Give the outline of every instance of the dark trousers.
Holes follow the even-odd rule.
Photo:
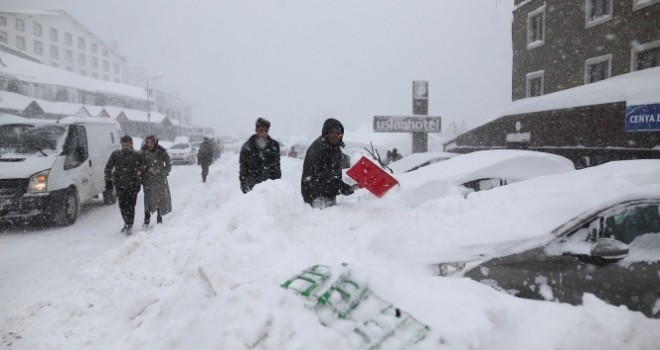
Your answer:
[[[135,214],[135,208],[138,194],[140,190],[139,187],[137,190],[131,189],[117,188],[116,192],[120,210],[123,219],[126,225],[133,225]]]
[[[145,211],[145,215],[144,224],[148,225],[150,222],[151,213],[149,211]],[[157,208],[157,223],[162,223],[162,219],[159,208]]]
[[[211,164],[207,164],[201,163],[203,164],[200,164],[202,168],[202,172],[201,174],[204,180],[206,178],[209,173],[209,165]]]

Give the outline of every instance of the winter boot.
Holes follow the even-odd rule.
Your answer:
[[[129,226],[125,224],[122,228],[120,232],[121,233],[126,233],[126,231],[128,227]]]
[[[128,236],[132,235],[132,225],[128,225],[127,224],[126,229],[124,233]]]
[[[162,217],[159,213],[157,216],[157,224],[162,224]]]
[[[202,176],[203,183],[206,183],[206,176]]]

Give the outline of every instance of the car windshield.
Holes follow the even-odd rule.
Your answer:
[[[191,146],[189,144],[185,143],[179,143],[181,144],[176,144],[171,147],[171,149],[176,149],[178,150],[183,149],[187,149]]]
[[[53,125],[48,125],[44,126],[38,126],[24,132],[20,136],[19,144],[15,152],[19,154],[26,154],[41,153],[45,155],[52,153],[57,149],[59,143],[65,133],[65,127]]]

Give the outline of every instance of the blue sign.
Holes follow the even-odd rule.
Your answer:
[[[625,116],[625,132],[639,132],[660,131],[660,104],[649,104],[645,105],[627,106]]]

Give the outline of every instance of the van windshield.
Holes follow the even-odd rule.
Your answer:
[[[16,150],[20,145],[21,134],[30,129],[35,127],[34,125],[28,124],[6,124],[4,125],[0,125],[0,154],[12,152]]]
[[[42,126],[37,126],[20,134],[19,145],[15,152],[19,154],[26,154],[41,153],[45,155],[54,153],[57,149],[59,143],[65,133],[65,128],[61,126],[51,125],[46,125]]]

